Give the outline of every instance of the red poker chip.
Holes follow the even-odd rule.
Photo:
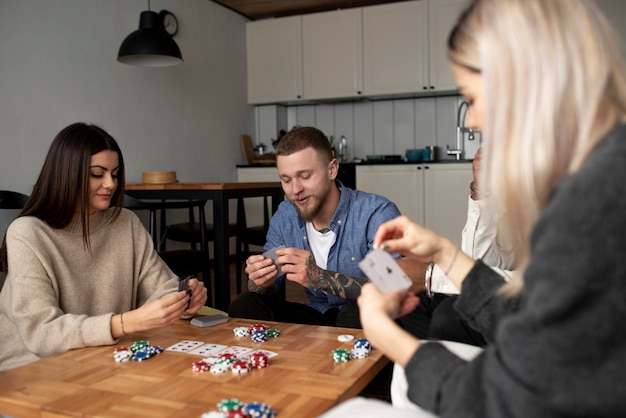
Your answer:
[[[254,353],[250,355],[250,357],[249,362],[251,366],[258,369],[267,367],[269,364],[269,359],[267,355],[263,353]]]
[[[211,366],[209,363],[202,361],[198,361],[192,364],[192,371],[195,372],[204,372],[209,371]]]
[[[261,330],[265,330],[265,332],[268,328],[267,325],[263,324],[255,324],[250,327],[250,332],[252,333],[255,331]]]

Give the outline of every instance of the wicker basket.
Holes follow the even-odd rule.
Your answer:
[[[176,171],[150,171],[148,172],[142,172],[142,182],[146,184],[168,184],[177,182],[176,175]]]

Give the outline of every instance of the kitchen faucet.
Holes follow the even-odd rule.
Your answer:
[[[457,115],[456,138],[456,149],[450,149],[448,144],[446,147],[446,151],[447,155],[454,155],[457,160],[462,160],[464,152],[463,141],[463,137],[465,133],[469,133],[468,139],[473,141],[474,137],[473,130],[470,128],[465,127],[465,121],[469,105],[468,101],[462,101],[458,108]]]

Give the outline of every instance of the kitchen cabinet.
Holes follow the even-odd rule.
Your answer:
[[[303,97],[307,99],[332,99],[358,96],[362,94],[363,87],[362,44],[362,20],[360,8],[310,14],[302,16],[303,87],[304,93]]]
[[[428,59],[429,67],[429,89],[436,91],[449,91],[456,90],[457,88],[451,69],[447,53],[447,41],[451,31],[456,23],[459,17],[470,4],[471,0],[429,0],[428,12],[429,30],[429,55]]]
[[[364,95],[395,94],[412,93],[422,91],[430,85],[429,80],[428,53],[428,2],[424,0],[418,0],[367,7],[363,8]]]
[[[302,32],[301,15],[283,18],[250,22],[246,23],[248,100],[249,104],[274,103],[299,100],[302,96]]]
[[[360,190],[385,196],[396,204],[402,214],[407,216],[416,222],[461,245],[461,233],[466,221],[467,207],[467,201],[469,194],[469,184],[472,179],[472,163],[443,163],[427,164],[416,164],[364,165],[356,167],[356,186]]]

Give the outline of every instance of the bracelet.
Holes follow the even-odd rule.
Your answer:
[[[432,298],[433,294],[432,289],[432,277],[435,264],[434,262],[430,262],[427,266],[425,274],[425,281],[426,293],[429,298]]]
[[[120,313],[120,317],[121,327],[123,335],[129,335],[125,332],[123,318],[123,313]]]
[[[444,273],[447,276],[450,271],[452,268],[455,262],[459,251],[458,247],[455,246],[455,251],[451,261],[450,264],[447,269]]]

